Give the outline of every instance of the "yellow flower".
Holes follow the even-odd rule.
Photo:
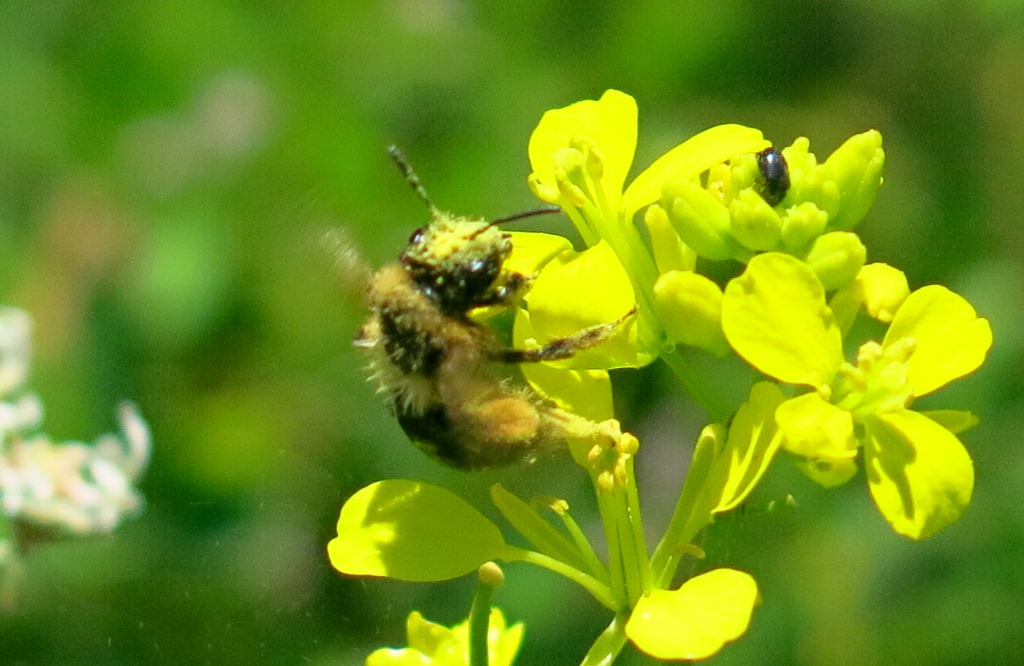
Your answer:
[[[863,448],[870,489],[876,505],[897,532],[915,538],[927,537],[958,518],[969,502],[973,487],[973,469],[970,457],[953,432],[973,422],[973,415],[958,412],[922,413],[909,409],[913,401],[980,367],[992,343],[991,328],[962,297],[939,285],[926,286],[907,295],[898,307],[882,342],[869,341],[860,346],[855,364],[844,361],[842,327],[825,299],[825,291],[812,269],[794,257],[780,253],[767,253],[752,258],[745,272],[726,287],[722,308],[722,325],[731,347],[756,369],[782,382],[811,387],[815,391],[788,400],[777,408],[776,419],[786,449],[804,459],[804,472],[824,485],[837,485],[853,477],[858,449]],[[863,289],[875,285],[898,294],[899,280],[864,280]],[[863,294],[865,304],[886,301],[882,296]]]
[[[654,313],[654,286],[660,270],[632,218],[640,208],[656,201],[666,180],[697,178],[702,172],[736,154],[760,150],[768,145],[758,130],[737,125],[722,125],[702,132],[667,152],[625,187],[636,147],[638,114],[635,99],[624,93],[610,89],[598,100],[587,100],[546,112],[531,137],[528,150],[532,169],[528,182],[535,195],[547,202],[560,205],[576,226],[588,247],[607,246],[586,259],[566,255],[561,263],[548,264],[537,278],[537,288],[550,278],[545,272],[559,272],[557,282],[562,288],[531,294],[529,308],[533,331],[545,332],[598,324],[619,318],[635,304],[639,312],[634,329],[628,332],[636,351],[631,359],[621,351],[605,367],[646,364],[659,356],[665,335]],[[566,288],[566,266],[573,264],[572,273],[585,278]],[[622,296],[628,294],[634,301],[622,308]]]
[[[603,222],[630,223],[635,212],[661,197],[661,187],[667,180],[691,178],[739,153],[753,153],[768,146],[759,130],[738,125],[720,125],[691,137],[658,159],[623,189],[633,161],[637,138],[638,114],[636,102],[630,95],[610,89],[597,101],[587,100],[546,112],[531,137],[528,149],[532,170],[528,182],[535,194],[544,201],[560,205],[573,215],[571,209],[585,212],[588,226],[580,229],[590,246],[597,241],[592,234],[585,233],[585,229],[604,233]]]
[[[468,620],[450,628],[428,621],[419,612],[413,611],[407,621],[408,648],[381,648],[372,653],[366,660],[366,666],[469,666],[469,639]],[[491,612],[488,636],[488,663],[492,666],[512,666],[521,643],[524,628],[521,623],[508,627],[501,611],[495,607]]]

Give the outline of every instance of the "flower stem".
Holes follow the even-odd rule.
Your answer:
[[[723,423],[727,421],[733,411],[722,396],[711,388],[710,384],[700,376],[696,368],[677,352],[662,354],[661,358],[672,370],[680,380],[690,395],[698,402],[708,415],[710,421]]]
[[[631,539],[638,566],[640,590],[639,595],[648,593],[651,589],[652,581],[649,555],[648,555],[643,527],[637,484],[636,484],[634,460],[632,456],[626,463],[626,480],[623,490],[627,511],[627,519],[631,534]],[[635,603],[638,598],[631,598],[631,602]]]
[[[594,642],[582,661],[580,666],[610,666],[626,644],[626,637],[624,630],[628,615],[617,614],[610,623]]]
[[[562,521],[564,526],[569,533],[587,564],[591,574],[600,579],[608,580],[608,570],[601,561],[590,542],[577,523],[567,511],[556,512]]]
[[[624,578],[622,541],[619,536],[618,521],[616,506],[610,492],[602,491],[596,477],[591,477],[594,485],[599,512],[604,530],[608,551],[609,586],[611,594],[619,601],[615,608],[620,608],[628,598],[628,592]]]
[[[494,587],[481,576],[477,585],[469,616],[469,646],[470,666],[488,666],[489,662],[488,640],[491,609]]]
[[[502,558],[508,561],[522,561],[540,566],[561,575],[578,584],[588,591],[598,602],[614,612],[618,612],[622,607],[609,587],[594,577],[576,569],[560,561],[538,552],[512,546],[508,546]]]

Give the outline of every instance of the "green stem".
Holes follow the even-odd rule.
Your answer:
[[[561,575],[578,584],[585,589],[600,603],[614,612],[618,612],[622,608],[622,604],[618,602],[609,587],[594,577],[576,569],[560,561],[538,552],[512,546],[508,546],[502,558],[508,561],[521,561],[540,566]]]
[[[661,358],[668,365],[681,381],[688,392],[702,407],[708,415],[711,422],[725,423],[732,414],[732,408],[720,394],[712,389],[709,383],[700,376],[696,368],[676,352],[662,354]]]
[[[564,526],[571,536],[579,551],[590,570],[590,573],[599,579],[608,580],[609,574],[607,569],[601,561],[590,542],[577,523],[567,511],[558,511],[557,514],[562,521]]]
[[[469,646],[470,666],[488,666],[489,662],[488,638],[491,609],[494,587],[480,579],[476,588],[476,593],[470,610],[469,623]]]
[[[628,514],[628,524],[631,531],[632,543],[639,568],[640,595],[650,592],[652,584],[650,562],[643,528],[638,489],[636,484],[634,458],[630,458],[626,464],[626,482],[623,490]],[[635,604],[639,596],[631,599],[631,604]]]
[[[643,558],[638,557],[633,537],[628,505],[622,488],[617,486],[609,493],[614,509],[614,526],[621,553],[621,564],[625,583],[626,597],[631,607],[639,597],[642,589],[640,570],[640,563]]]
[[[599,512],[604,530],[608,551],[609,586],[611,594],[618,600],[616,609],[625,604],[628,598],[628,592],[624,578],[622,542],[619,535],[617,512],[611,493],[601,490],[596,476],[592,476],[591,480],[594,486]]]
[[[612,621],[597,638],[581,662],[581,666],[610,666],[622,650],[627,640],[624,629],[628,616],[620,614],[614,617]]]

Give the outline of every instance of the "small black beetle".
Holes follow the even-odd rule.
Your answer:
[[[756,154],[758,166],[764,181],[763,185],[759,189],[761,195],[769,205],[774,207],[782,201],[790,187],[790,178],[787,163],[781,152],[774,147],[770,147]]]

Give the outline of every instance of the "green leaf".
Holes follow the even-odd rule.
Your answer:
[[[508,549],[498,528],[474,508],[444,488],[409,480],[386,480],[371,484],[356,492],[342,507],[338,523],[338,536],[328,543],[328,553],[333,566],[344,574],[387,577],[408,581],[437,581],[451,579],[473,571],[486,561],[503,558]]]
[[[722,324],[727,339],[737,353],[758,370],[783,382],[819,387],[831,382],[843,360],[841,333],[825,301],[823,288],[819,280],[806,264],[791,256],[779,253],[764,253],[751,259],[744,273],[729,282],[725,290],[722,308]]]
[[[707,658],[717,653],[725,644],[742,636],[748,628],[753,609],[758,601],[757,583],[750,575],[740,571],[725,568],[713,570],[691,579],[675,591],[655,590],[638,601],[625,627],[626,634],[640,650],[658,659],[693,660]]]
[[[878,508],[896,532],[915,539],[926,538],[958,519],[970,502],[974,481],[973,464],[966,450],[956,436],[928,417],[910,410],[877,415],[866,420],[865,464],[871,493]]]

